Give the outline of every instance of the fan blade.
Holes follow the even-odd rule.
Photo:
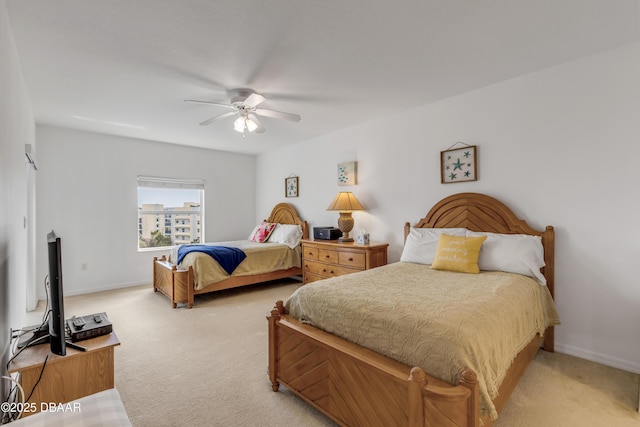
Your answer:
[[[255,93],[251,93],[243,102],[243,104],[249,107],[254,107],[263,102],[265,99],[262,95]]]
[[[234,111],[233,112],[229,112],[221,114],[222,115],[215,116],[203,122],[202,122],[198,124],[202,126],[207,125],[211,123],[216,120],[232,116],[236,114],[238,112]]]
[[[261,122],[260,122],[255,114],[249,114],[248,116],[257,126],[256,130],[253,132],[257,133],[261,133],[265,132],[266,129],[262,126]]]
[[[275,118],[279,119],[283,119],[292,121],[297,122],[301,120],[300,116],[296,114],[265,109],[257,109],[253,112],[258,115]]]
[[[196,100],[185,100],[184,102],[202,103],[206,104],[219,106],[229,108],[235,109],[236,107],[232,105],[213,102],[204,101]]]

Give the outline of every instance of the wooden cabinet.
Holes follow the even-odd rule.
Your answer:
[[[67,356],[56,355],[49,352],[49,343],[26,348],[12,361],[8,369],[8,373],[21,372],[21,384],[26,394],[32,393],[29,410],[23,413],[23,417],[41,411],[41,404],[58,403],[66,403],[97,392],[114,388],[114,347],[121,344],[113,331],[112,333],[75,343],[86,348],[85,352],[80,351],[67,347]]]
[[[336,241],[302,240],[303,284],[326,278],[344,275],[373,268],[387,264],[387,243],[360,245],[353,243],[340,243]]]

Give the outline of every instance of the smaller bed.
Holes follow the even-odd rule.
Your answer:
[[[226,248],[230,247],[241,249],[247,256],[230,275],[209,255],[199,252],[191,252],[184,256],[180,263],[176,263],[177,257],[177,247],[173,248],[170,256],[154,257],[153,264],[153,290],[162,293],[170,299],[174,308],[179,304],[186,303],[188,308],[193,308],[195,295],[301,275],[301,250],[299,244],[275,243],[270,241],[279,230],[275,229],[272,236],[264,243],[258,243],[248,239],[228,242],[219,242],[207,244]],[[299,217],[294,207],[287,203],[280,203],[274,207],[270,215],[264,222],[267,223],[300,226],[303,240],[308,238],[308,224]],[[284,241],[278,238],[278,242]]]

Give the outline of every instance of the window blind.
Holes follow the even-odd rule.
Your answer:
[[[186,189],[190,189],[203,190],[205,185],[205,181],[200,179],[182,179],[158,177],[142,176],[137,176],[137,183],[138,187],[163,188]]]

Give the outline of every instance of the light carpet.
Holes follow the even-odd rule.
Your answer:
[[[148,286],[123,289],[65,298],[66,317],[85,315],[103,311],[107,313],[121,342],[115,351],[116,386],[134,426],[331,426],[336,425],[283,387],[279,393],[272,392],[267,376],[267,316],[277,299],[286,299],[301,283],[297,281],[285,280],[279,282],[252,286],[198,296],[193,309],[182,308],[172,309],[168,299]],[[552,426],[572,427],[601,426],[640,427],[640,415],[637,411],[639,385],[637,375],[558,353],[540,352],[525,373],[495,425],[499,427]]]

